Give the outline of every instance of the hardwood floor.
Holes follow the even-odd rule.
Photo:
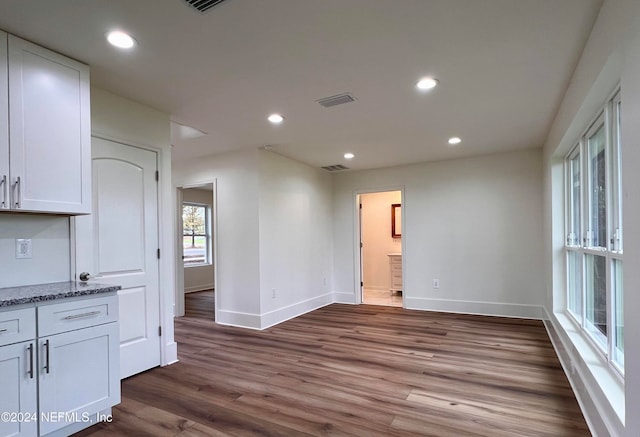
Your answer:
[[[306,435],[407,436],[589,436],[589,431],[541,322],[537,321],[425,312],[378,306],[333,304],[263,331],[218,326],[209,320],[185,317],[176,320],[176,336],[179,346],[179,363],[151,370],[122,382],[122,404],[114,408],[114,423],[97,425],[79,434],[83,436],[283,436]]]
[[[215,309],[214,290],[206,290],[204,291],[185,293],[185,317],[209,319],[207,320],[215,321]]]

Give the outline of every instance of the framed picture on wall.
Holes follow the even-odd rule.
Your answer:
[[[391,234],[392,238],[401,238],[402,230],[402,221],[401,204],[391,204]]]

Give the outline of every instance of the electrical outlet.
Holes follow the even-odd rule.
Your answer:
[[[32,239],[16,239],[15,242],[16,243],[15,248],[15,255],[16,259],[32,259]]]
[[[272,298],[275,299],[276,297],[276,290],[274,287],[272,290]]]
[[[434,278],[432,281],[432,285],[433,289],[438,289],[440,288],[440,284],[439,279]]]

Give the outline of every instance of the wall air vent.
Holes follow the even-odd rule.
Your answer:
[[[213,7],[227,0],[184,0],[187,4],[202,13],[206,12]]]
[[[320,167],[330,172],[340,171],[343,170],[348,170],[349,168],[343,165],[339,164],[335,165],[332,165]]]
[[[344,93],[342,94],[336,95],[320,99],[315,102],[319,103],[322,106],[326,108],[335,106],[355,101],[356,99],[349,93]]]

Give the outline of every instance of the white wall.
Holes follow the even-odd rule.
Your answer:
[[[176,163],[173,171],[175,187],[199,185],[215,181],[215,208],[217,264],[216,293],[217,297],[216,320],[221,323],[260,329],[331,302],[331,183],[328,175],[319,170],[270,152],[255,150],[243,150]],[[273,288],[277,295],[273,299]]]
[[[541,149],[532,149],[466,159],[419,164],[375,170],[335,174],[334,181],[334,287],[339,301],[355,301],[356,250],[355,245],[355,193],[359,191],[381,191],[389,188],[404,187],[403,210],[404,287],[403,296],[407,308],[532,317],[541,317],[540,307],[543,303],[541,271],[542,267],[542,194]],[[432,278],[440,279],[440,290],[432,290]]]
[[[360,201],[362,208],[363,269],[363,276],[364,288],[368,290],[380,290],[389,291],[391,282],[388,253],[401,253],[402,248],[401,239],[391,237],[391,204],[401,204],[401,191],[388,191],[386,192],[371,193],[360,195]]]
[[[635,314],[640,306],[640,299],[634,291],[640,287],[640,279],[635,268],[640,262],[640,233],[634,223],[640,222],[640,199],[637,188],[640,184],[640,157],[638,153],[640,104],[640,3],[636,0],[605,0],[544,146],[544,219],[546,308],[549,318],[547,325],[560,357],[592,431],[597,436],[640,436],[640,418],[635,412],[640,401],[640,338],[636,333],[640,332],[640,324]],[[610,371],[601,354],[590,352],[590,343],[565,321],[562,312],[565,307],[564,240],[563,158],[619,83],[621,87],[622,109],[623,219],[625,230],[624,240],[625,338],[625,379],[624,384]]]
[[[260,312],[259,229],[259,150],[244,150],[205,157],[176,163],[173,169],[173,182],[176,187],[201,185],[215,182],[215,215],[214,220],[216,224],[214,245],[218,254],[216,261],[216,320],[222,323],[236,324],[242,326],[259,326]]]
[[[92,86],[91,91],[91,113],[92,135],[97,136],[131,145],[147,148],[158,152],[158,168],[160,173],[159,188],[159,239],[162,256],[160,260],[160,280],[162,337],[162,365],[168,364],[177,360],[177,346],[174,340],[174,329],[173,322],[175,291],[175,256],[174,193],[171,183],[171,162],[170,121],[168,115],[149,107]]]
[[[209,265],[199,266],[190,266],[184,268],[184,284],[185,292],[190,292],[206,290],[214,288],[214,267],[213,262]],[[211,212],[213,208],[213,192],[210,190],[191,188],[182,189],[183,202],[191,202],[208,205]],[[212,241],[217,237],[213,234]]]
[[[640,117],[640,19],[636,19],[635,36],[629,39],[627,56],[621,79],[623,97],[622,118],[623,160],[623,213],[625,254],[624,269],[625,366],[626,410],[626,436],[640,436],[640,416],[637,409],[640,404],[640,334],[640,318],[638,314],[640,307],[640,275],[637,270],[640,263],[640,184]]]
[[[330,174],[326,172],[267,151],[260,151],[260,201],[259,222],[260,244],[260,268],[262,328],[327,304],[331,302],[332,219],[331,184]],[[277,297],[272,297],[275,288]]]
[[[70,280],[70,254],[69,221],[68,217],[10,213],[2,213],[0,217],[0,264],[2,272],[0,276],[0,288]],[[15,238],[25,238],[32,239],[32,259],[15,259]]]

